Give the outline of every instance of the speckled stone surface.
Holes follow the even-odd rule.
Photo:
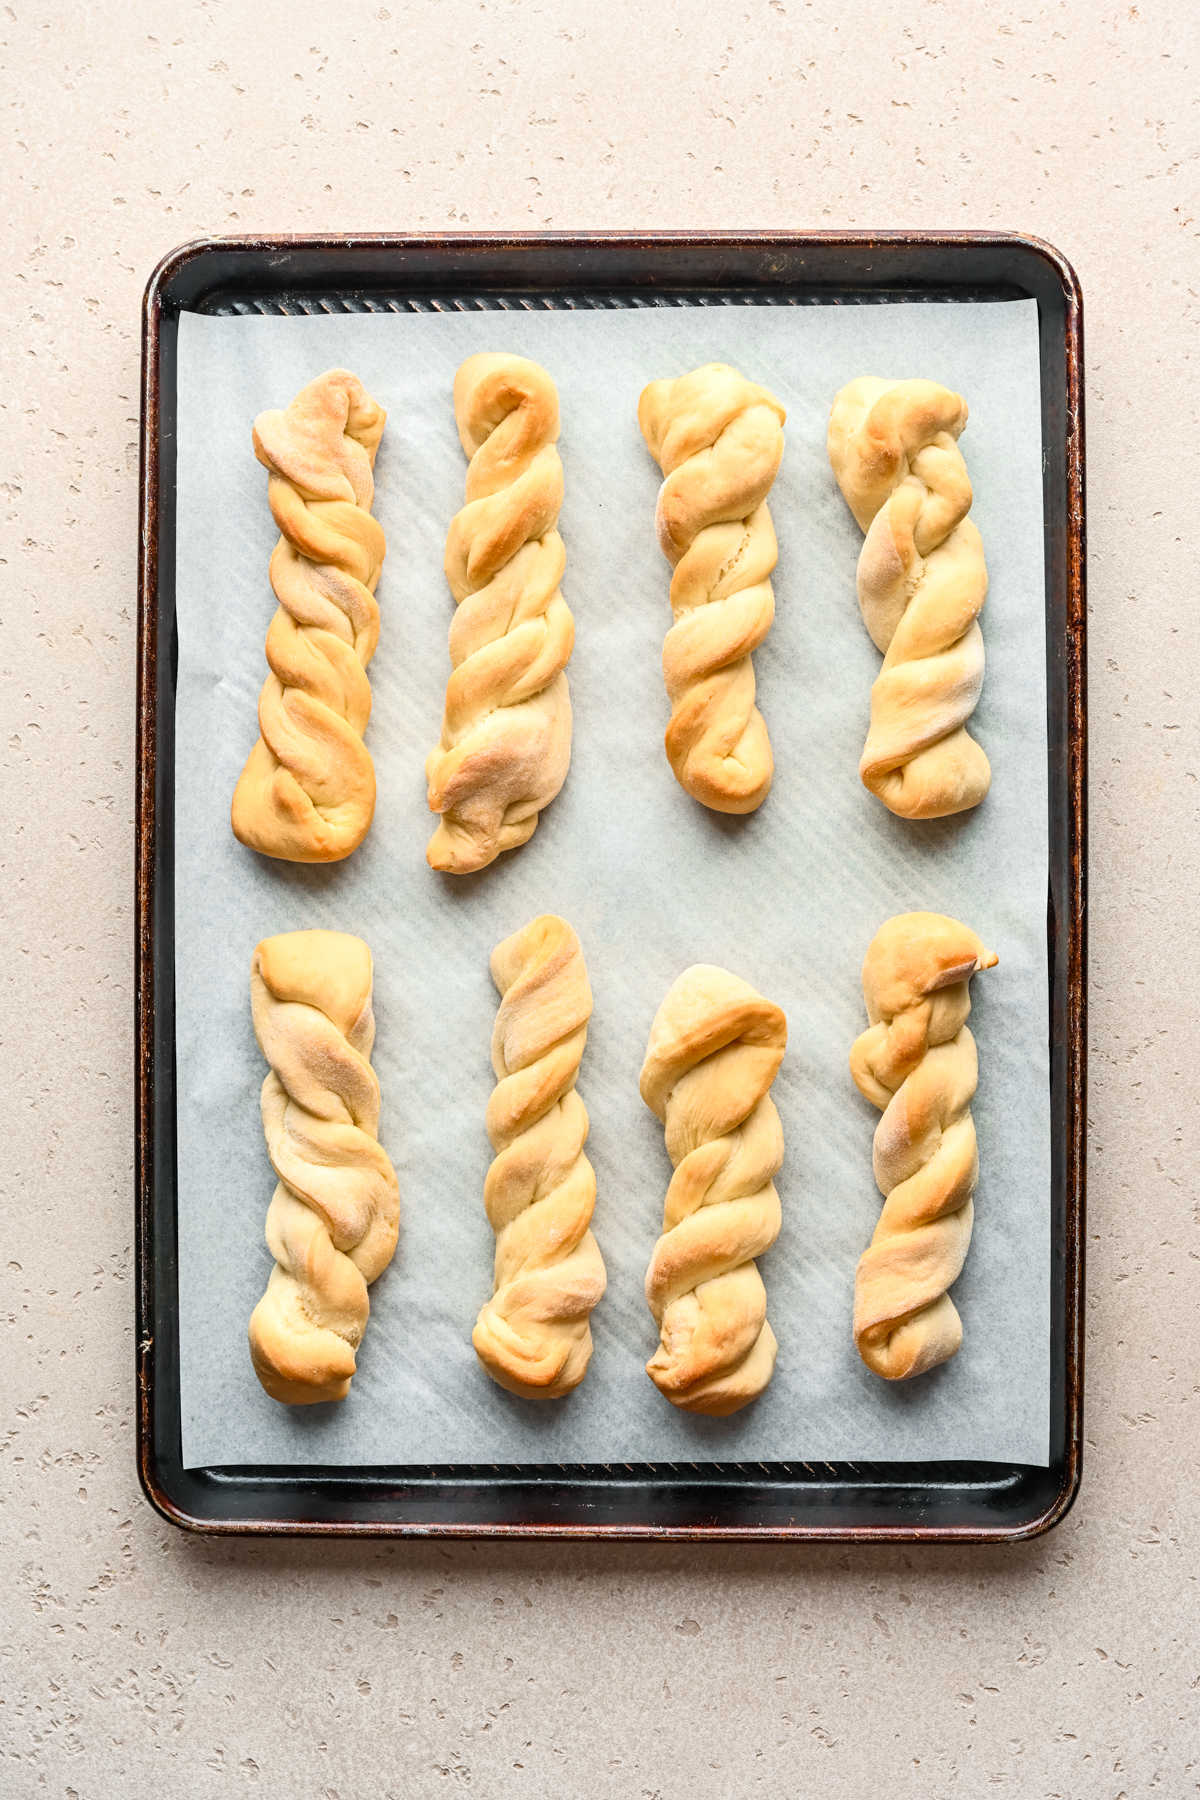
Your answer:
[[[0,712],[3,726],[3,1213],[0,1663],[0,1791],[9,1796],[327,1799],[455,1793],[584,1797],[1021,1795],[1024,1800],[1135,1800],[1200,1792],[1197,1601],[1196,1000],[1186,952],[1200,874],[1194,506],[1200,203],[1196,18],[1190,0],[997,6],[974,0],[904,9],[858,4],[447,0],[436,6],[148,0],[84,9],[14,0],[1,10],[5,152]],[[1077,1509],[1049,1539],[1011,1550],[803,1552],[639,1547],[203,1545],[159,1522],[136,1487],[132,1427],[132,784],[139,299],[149,268],[171,244],[208,230],[467,226],[998,226],[1043,234],[1075,261],[1088,307],[1092,792],[1092,1065],[1086,1474]]]

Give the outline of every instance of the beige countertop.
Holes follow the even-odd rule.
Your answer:
[[[1122,1800],[1200,1792],[1197,1632],[1197,1004],[1186,959],[1200,870],[1194,521],[1200,205],[1196,12],[1190,3],[862,4],[445,0],[439,5],[147,0],[87,9],[16,0],[3,10],[5,375],[0,683],[4,746],[3,1200],[0,1791],[24,1797],[277,1795],[287,1800],[473,1793],[576,1797],[982,1795]],[[145,1505],[134,1477],[132,1382],[132,817],[139,300],[150,267],[174,243],[208,231],[466,227],[1006,227],[1046,236],[1075,262],[1086,298],[1091,649],[1091,1119],[1085,1475],[1076,1509],[1050,1537],[1017,1549],[822,1550],[442,1544],[381,1547],[207,1544],[180,1536]]]

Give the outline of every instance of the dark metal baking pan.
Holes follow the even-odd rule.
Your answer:
[[[367,235],[198,240],[169,254],[151,276],[144,299],[138,691],[136,1195],[138,1468],[147,1497],[170,1521],[205,1533],[480,1534],[680,1538],[980,1540],[1031,1537],[1059,1521],[1077,1493],[1081,1461],[1086,987],[1085,840],[1086,735],[1081,294],[1069,264],[1046,243],[1006,233]],[[176,663],[175,608],[176,347],[179,313],[287,313],[765,303],[885,304],[895,299],[970,300],[1027,297],[1038,300],[1042,394],[1049,748],[1049,1019],[1052,1131],[1052,1320],[1049,1466],[934,1463],[345,1468],[184,1468],[181,1451],[177,1306],[173,891],[173,718]]]

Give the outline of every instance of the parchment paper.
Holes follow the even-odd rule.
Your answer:
[[[184,316],[179,337],[176,822],[179,1284],[183,1450],[188,1466],[275,1463],[389,1464],[991,1458],[1045,1464],[1048,1455],[1050,1182],[1045,921],[1047,862],[1041,443],[1035,302],[663,308],[270,318]],[[441,569],[446,523],[463,501],[464,460],[452,421],[451,378],[465,355],[505,347],[543,361],[561,392],[566,595],[578,624],[570,678],[576,723],[570,777],[530,843],[474,878],[438,877],[427,868],[424,757],[439,731],[452,607]],[[274,534],[251,421],[332,364],[351,366],[388,410],[374,508],[388,536],[368,742],[378,771],[378,811],[365,845],[346,863],[316,870],[261,859],[232,838],[228,801],[255,734]],[[404,1215],[397,1258],[378,1283],[351,1396],[342,1405],[290,1410],[267,1399],[251,1371],[244,1331],[270,1268],[262,1227],[273,1184],[257,1107],[264,1067],[251,1031],[247,970],[260,936],[312,925],[361,933],[373,948],[383,1140],[398,1170]],[[831,396],[859,373],[931,376],[967,394],[971,416],[963,441],[992,582],[983,618],[988,670],[973,728],[992,759],[994,786],[981,808],[956,820],[915,824],[892,818],[856,775],[878,656],[859,619],[853,577],[861,537],[837,491],[823,449]],[[729,1420],[693,1419],[665,1403],[642,1370],[657,1337],[641,1291],[671,1166],[636,1084],[652,1015],[675,974],[694,960],[728,965],[786,1008],[791,1045],[774,1090],[786,1137],[781,1238],[761,1264],[780,1350],[775,1378],[760,1402]],[[885,1385],[861,1364],[850,1336],[854,1267],[879,1217],[870,1146],[877,1115],[851,1085],[846,1053],[865,1021],[858,975],[866,944],[887,915],[913,907],[960,915],[1000,954],[1000,966],[973,983],[981,1170],[974,1243],[954,1293],[966,1330],[958,1358],[912,1384]],[[760,812],[740,821],[711,815],[678,788],[664,756],[660,646],[671,615],[653,521],[659,475],[636,429],[642,384],[719,358],[773,388],[788,410],[786,457],[770,499],[780,546],[776,623],[755,664],[776,758],[775,788]],[[481,1206],[494,993],[487,958],[499,938],[546,909],[561,912],[580,933],[596,1001],[579,1087],[588,1107],[608,1293],[594,1315],[595,1356],[583,1386],[567,1401],[536,1405],[500,1392],[476,1364],[469,1331],[490,1286],[493,1240]]]

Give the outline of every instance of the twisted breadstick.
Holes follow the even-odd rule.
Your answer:
[[[677,781],[698,801],[722,813],[748,813],[760,805],[770,788],[774,762],[765,722],[756,705],[752,653],[765,639],[775,612],[770,576],[777,560],[777,543],[766,498],[782,460],[784,409],[772,395],[724,364],[708,364],[678,379],[652,381],[641,394],[637,416],[646,443],[665,475],[656,506],[659,543],[674,569],[669,593],[675,619],[663,645],[663,673],[672,711],[664,742]]]
[[[915,1376],[956,1354],[962,1339],[961,1319],[947,1291],[961,1271],[970,1241],[978,1163],[975,1128],[969,1106],[977,1085],[977,1046],[965,1022],[970,1012],[969,977],[999,960],[966,926],[941,914],[911,913],[893,917],[881,927],[868,949],[861,979],[871,1027],[856,1040],[849,1059],[853,1078],[863,1095],[884,1112],[874,1136],[874,1173],[886,1200],[871,1243],[857,1265],[853,1337],[863,1359],[875,1373],[892,1380]]]
[[[248,1326],[252,1361],[264,1389],[278,1400],[296,1405],[345,1398],[369,1312],[368,1287],[391,1261],[397,1239],[399,1195],[393,1166],[377,1140],[380,1098],[378,1081],[368,1060],[374,1039],[371,954],[362,940],[336,931],[290,932],[261,941],[254,954],[251,975],[252,1014],[258,1043],[271,1066],[260,1095],[267,1149],[279,1180],[267,1212],[266,1239],[276,1264]]]
[[[870,727],[860,764],[861,780],[892,812],[910,818],[933,818],[967,810],[981,802],[990,784],[990,766],[983,750],[964,728],[978,701],[984,671],[984,647],[977,619],[987,593],[987,574],[980,535],[968,516],[972,486],[956,441],[968,418],[963,398],[929,381],[860,378],[842,389],[835,399],[829,423],[828,452],[839,486],[866,537],[858,561],[858,596],[865,623],[884,661],[872,690]]]
[[[456,873],[478,870],[532,836],[541,810],[557,795],[566,777],[571,747],[571,710],[565,670],[574,642],[574,621],[559,588],[566,558],[556,525],[564,493],[558,448],[558,392],[545,370],[532,361],[506,354],[476,354],[460,365],[454,384],[455,414],[462,446],[470,459],[466,481],[467,503],[451,522],[445,552],[445,572],[458,608],[450,630],[451,675],[447,689],[441,741],[427,759],[428,805],[442,817],[428,846],[427,859],[434,869]]]
[[[593,1001],[578,937],[562,918],[543,914],[497,946],[491,958],[492,976],[502,997],[493,1033],[492,1060],[498,1080],[487,1109],[487,1130],[496,1154],[485,1181],[485,1207],[496,1237],[494,1293],[479,1313],[472,1340],[484,1368],[504,1388],[530,1398],[555,1398],[567,1393],[583,1379],[592,1349],[589,1317],[606,1288],[606,1270],[590,1226],[595,1196],[595,1175],[584,1150],[589,1118],[575,1086]]]
[[[360,844],[370,826],[375,802],[375,770],[362,738],[372,706],[366,670],[379,638],[379,611],[374,594],[385,552],[384,532],[370,513],[374,493],[373,467],[386,416],[353,374],[335,368],[308,384],[284,411],[265,411],[254,423],[255,454],[269,471],[269,502],[281,535],[270,560],[270,580],[279,603],[265,639],[270,672],[258,700],[260,735],[237,783],[231,810],[233,832],[243,843],[267,855],[294,862],[331,862],[345,858]]]
[[[774,1242],[780,1227],[780,1202],[773,1180],[783,1160],[782,1127],[769,1090],[783,1058],[787,1030],[784,1013],[739,978],[717,967],[698,965],[686,970],[668,991],[655,1017],[640,1080],[641,1096],[665,1125],[666,1147],[676,1169],[666,1195],[663,1232],[655,1248],[646,1277],[646,1300],[660,1328],[661,1343],[646,1369],[662,1393],[679,1408],[715,1415],[731,1414],[758,1396],[771,1378],[778,1344],[765,1315],[765,1290],[754,1259]]]

